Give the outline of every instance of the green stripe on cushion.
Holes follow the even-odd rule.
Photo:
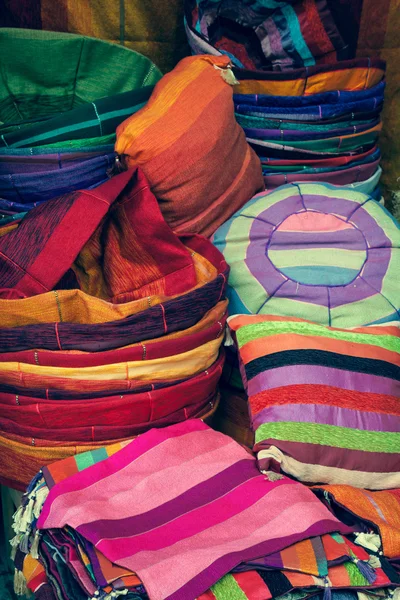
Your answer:
[[[370,585],[368,581],[361,573],[358,567],[354,563],[350,562],[345,562],[344,565],[348,574],[350,581],[351,585],[355,587],[364,587]]]
[[[270,259],[279,270],[286,267],[311,266],[344,266],[348,268],[353,268],[359,270],[365,259],[366,254],[364,250],[350,250],[339,248],[312,248],[308,249],[268,250],[268,255]]]
[[[393,336],[385,335],[376,335],[366,334],[348,331],[340,331],[329,329],[325,326],[306,322],[284,321],[271,321],[269,322],[263,322],[242,326],[236,333],[236,337],[240,348],[246,343],[270,336],[281,334],[296,334],[323,337],[340,340],[348,342],[376,346],[395,352],[400,352],[400,339]]]
[[[323,424],[288,422],[281,422],[277,423],[268,423],[262,424],[256,431],[255,438],[256,444],[268,439],[272,439],[302,443],[322,445],[354,450],[361,450],[367,452],[376,452],[379,447],[379,452],[392,453],[398,453],[400,446],[400,433],[388,432],[380,432],[361,430]]]

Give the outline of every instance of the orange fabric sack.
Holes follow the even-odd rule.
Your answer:
[[[159,203],[165,219],[176,233],[188,232],[204,234],[208,237],[254,195],[264,187],[260,162],[257,156],[247,143],[243,130],[236,122],[232,96],[235,79],[229,65],[229,57],[196,56],[183,59],[175,68],[158,82],[147,105],[120,125],[117,130],[116,152],[121,155],[126,155],[127,164],[141,166]]]

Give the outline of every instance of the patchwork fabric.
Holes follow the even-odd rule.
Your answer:
[[[300,183],[284,186],[267,195],[259,193],[215,233],[213,243],[224,255],[231,268],[228,290],[230,313],[263,314],[299,317],[318,323],[340,327],[352,327],[398,319],[399,311],[398,274],[400,270],[400,226],[385,209],[371,198],[355,191],[323,184]]]
[[[399,463],[400,459],[400,341],[398,324],[347,330],[332,328],[296,319],[262,316],[243,316],[229,318],[229,327],[237,342],[241,363],[241,371],[249,399],[253,427],[255,432],[255,446],[261,470],[280,469],[302,481],[314,483],[345,484],[367,489],[387,489],[400,487]]]

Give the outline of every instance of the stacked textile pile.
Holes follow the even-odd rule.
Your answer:
[[[161,430],[150,431],[133,442],[103,448],[102,452],[86,453],[45,467],[33,480],[14,519],[15,536],[13,540],[16,589],[22,594],[27,585],[38,600],[80,600],[88,597],[108,600],[121,596],[154,600],[249,598],[253,600],[290,597],[309,598],[323,591],[326,598],[335,590],[371,592],[377,598],[389,596],[400,583],[400,577],[380,553],[380,535],[351,534],[359,529],[341,523],[308,488],[289,478],[268,473],[261,475],[253,457],[231,439],[210,429],[197,419]],[[391,514],[385,528],[388,538],[399,522],[400,504],[394,495]],[[361,547],[367,540],[377,545],[377,552]],[[393,557],[393,549],[385,545],[385,555]],[[172,478],[175,486],[165,486],[165,480]],[[104,494],[105,489],[119,492]]]
[[[379,165],[380,153],[377,142],[381,128],[380,114],[383,104],[383,94],[385,85],[383,81],[369,88],[368,72],[365,68],[366,80],[359,92],[350,87],[316,94],[306,92],[301,96],[271,96],[268,89],[263,93],[238,93],[234,95],[236,119],[243,127],[248,140],[261,159],[266,190],[270,190],[293,181],[320,181],[352,188],[380,199],[381,193],[378,185],[382,171]],[[327,70],[325,76],[328,80],[332,73]],[[334,69],[343,68],[340,63]],[[263,88],[263,80],[258,87]]]
[[[206,2],[189,0],[186,7],[187,35],[194,53],[228,54],[236,68],[235,73],[239,81],[234,96],[236,118],[244,130],[248,141],[261,159],[266,190],[270,190],[293,181],[319,181],[353,188],[380,199],[381,193],[378,184],[382,172],[379,166],[380,156],[377,142],[382,125],[380,119],[383,102],[385,65],[384,61],[365,59],[346,61],[348,46],[344,42],[326,2],[305,2],[298,0],[263,6],[250,2],[239,8],[236,2],[217,2],[210,5]]]
[[[19,116],[29,118],[34,99],[65,111],[55,117],[47,115],[35,123],[4,124],[3,181],[9,215],[0,229],[0,378],[1,480],[12,487],[23,490],[34,473],[45,464],[114,441],[130,438],[147,430],[214,412],[218,401],[217,386],[224,359],[220,347],[224,333],[227,303],[225,293],[228,269],[223,257],[201,233],[209,235],[263,186],[260,163],[235,119],[232,100],[234,79],[227,58],[193,57],[184,60],[154,87],[148,86],[93,101],[80,91],[80,83],[69,86],[62,75],[58,85],[55,72],[36,90],[35,83],[44,79],[39,62],[33,73],[32,93],[21,94]],[[12,67],[18,73],[28,52],[54,50],[69,54],[77,59],[70,71],[79,83],[90,63],[104,51],[102,43],[74,36],[5,31],[3,43],[21,44],[20,62]],[[159,80],[159,73],[148,60],[131,53],[139,65],[134,75],[142,85]],[[129,59],[120,72],[114,66],[116,81],[134,68]],[[116,148],[104,162],[103,150],[116,140]],[[226,164],[223,178],[215,169],[215,160]]]
[[[143,174],[138,170],[128,170],[94,190],[67,194],[31,210],[16,228],[0,238],[1,258],[0,278],[2,326],[0,330],[1,424],[1,481],[22,490],[36,471],[45,464],[81,451],[98,448],[108,442],[129,438],[153,427],[160,427],[195,416],[204,416],[215,408],[217,397],[216,389],[223,362],[220,346],[223,338],[226,308],[225,287],[228,271],[222,256],[207,239],[197,235],[177,237],[165,222]]]
[[[127,116],[136,112],[145,104],[161,74],[150,60],[132,51],[90,38],[53,33],[11,29],[0,29],[2,77],[0,84],[0,209],[0,225],[20,219],[32,208],[59,195],[79,189],[92,189],[107,180],[115,165],[115,129]]]

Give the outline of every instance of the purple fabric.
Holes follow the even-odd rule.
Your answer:
[[[115,152],[109,154],[98,156],[82,162],[74,163],[70,166],[66,166],[56,171],[52,170],[39,172],[0,176],[0,198],[25,205],[47,200],[81,189],[86,189],[98,185],[107,178],[107,173],[114,163]]]
[[[316,366],[311,367],[308,365],[292,365],[269,370],[259,374],[252,378],[248,383],[248,395],[252,396],[262,391],[279,387],[283,387],[291,381],[296,381],[298,385],[307,384],[326,385],[350,390],[400,396],[400,382],[388,378],[362,373],[350,372],[338,369]]]
[[[358,229],[354,228],[337,231],[317,232],[299,232],[275,230],[269,248],[274,250],[284,249],[318,248],[331,248],[335,246],[352,250],[366,250],[365,238]]]
[[[196,323],[218,302],[225,297],[225,288],[229,270],[227,269],[212,281],[193,291],[141,312],[119,320],[105,323],[87,325],[71,323],[51,323],[9,328],[0,328],[0,352],[10,352],[35,348],[40,340],[41,349],[56,350],[72,350],[96,351],[116,348],[153,338],[157,338],[169,333],[191,327]]]
[[[81,151],[60,152],[45,154],[38,154],[25,156],[17,154],[13,154],[13,149],[10,150],[10,154],[0,155],[0,175],[20,174],[37,173],[44,171],[52,171],[57,170],[101,156],[112,154],[114,150],[113,145],[107,145],[99,150],[79,152]]]
[[[377,431],[398,432],[400,429],[400,416],[379,413],[365,412],[328,405],[298,404],[287,404],[283,406],[278,405],[265,408],[254,416],[253,421],[254,429],[258,428],[261,424],[271,422],[285,422],[320,423],[369,431]]]

